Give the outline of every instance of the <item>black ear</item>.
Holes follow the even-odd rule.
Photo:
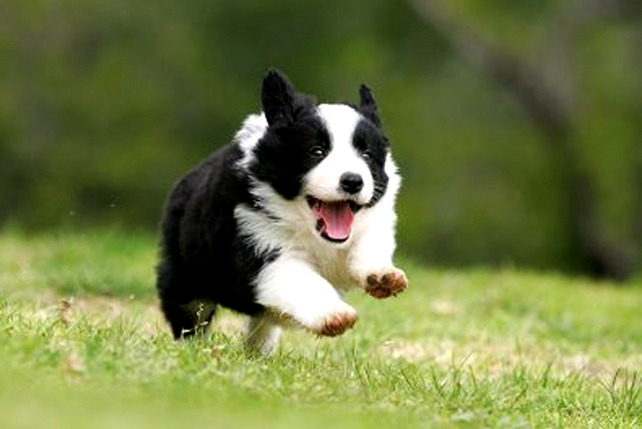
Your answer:
[[[378,127],[381,128],[381,121],[379,115],[378,108],[371,90],[366,84],[362,84],[359,91],[360,95],[360,104],[359,109],[361,113]]]
[[[293,121],[294,111],[294,100],[296,95],[296,91],[287,77],[282,72],[275,68],[270,68],[263,79],[261,96],[263,108],[265,114],[269,125],[272,125],[278,122],[289,123]]]

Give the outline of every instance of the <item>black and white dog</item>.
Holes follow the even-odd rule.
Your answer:
[[[317,104],[310,98],[297,92],[282,72],[272,69],[264,77],[262,87],[263,114],[249,115],[231,143],[217,151],[189,173],[175,185],[168,199],[162,227],[162,253],[157,283],[162,309],[177,339],[207,329],[218,304],[251,316],[247,344],[250,350],[268,354],[276,347],[282,326],[293,323],[321,335],[339,335],[356,324],[357,312],[341,298],[350,287],[357,285],[376,298],[385,298],[403,291],[407,285],[406,275],[393,265],[395,214],[394,206],[400,179],[390,153],[388,140],[383,134],[377,107],[370,89],[363,84],[360,89],[360,105]]]

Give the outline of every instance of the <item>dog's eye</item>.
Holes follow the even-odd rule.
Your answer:
[[[310,155],[311,155],[314,157],[320,158],[325,156],[326,154],[325,150],[322,147],[318,146],[314,146],[310,151]]]
[[[367,160],[371,159],[371,155],[369,151],[366,150],[362,152],[361,155],[363,159]]]

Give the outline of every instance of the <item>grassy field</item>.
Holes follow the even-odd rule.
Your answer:
[[[437,271],[401,262],[410,279],[410,290],[395,299],[377,301],[356,291],[348,298],[361,314],[355,329],[337,339],[320,339],[300,331],[287,331],[277,357],[248,359],[242,352],[243,318],[226,311],[220,314],[213,337],[175,344],[157,309],[154,291],[155,238],[149,236],[102,231],[92,234],[56,234],[33,236],[7,231],[0,238],[0,428],[47,428],[272,427],[339,428],[402,427],[639,427],[642,423],[642,281],[620,286],[558,275],[506,270]]]

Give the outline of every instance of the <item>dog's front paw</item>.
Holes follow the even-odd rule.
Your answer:
[[[347,330],[353,327],[358,318],[357,311],[347,305],[345,307],[328,315],[316,326],[314,330],[317,334],[325,336],[337,336],[342,334]]]
[[[387,298],[391,296],[395,296],[405,290],[408,285],[407,277],[403,271],[395,267],[389,267],[367,275],[366,280],[365,291],[372,296],[378,299]]]

